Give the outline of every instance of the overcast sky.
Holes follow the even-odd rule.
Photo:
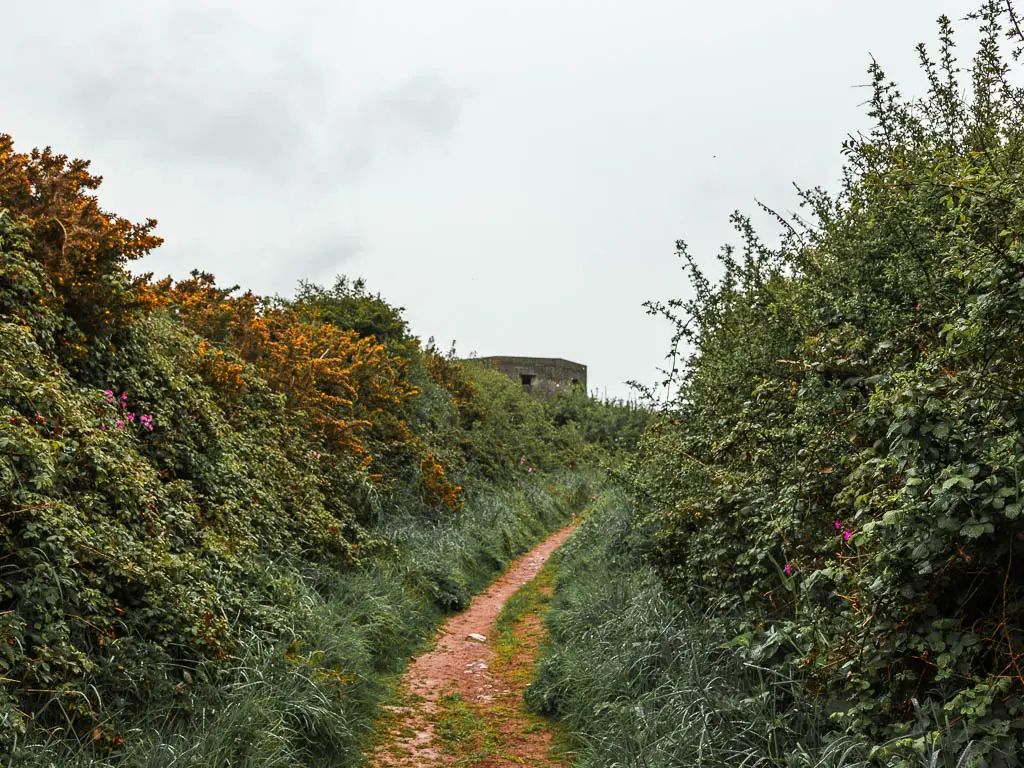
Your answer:
[[[796,204],[791,185],[836,187],[844,135],[865,127],[866,69],[871,54],[911,92],[921,88],[913,46],[935,40],[935,20],[943,11],[958,20],[974,3],[939,0],[736,0],[730,3],[684,0],[235,0],[89,0],[5,0],[0,55],[0,132],[12,133],[20,150],[43,145],[93,160],[93,170],[106,178],[99,197],[106,208],[133,219],[158,218],[165,245],[135,268],[182,277],[195,267],[262,293],[290,294],[301,277],[329,283],[337,273],[365,277],[371,289],[403,308],[416,334],[469,353],[563,357],[588,365],[591,390],[625,396],[625,379],[654,382],[671,334],[666,324],[645,314],[642,301],[684,295],[689,290],[673,254],[677,237],[710,265],[720,244],[731,239],[730,211],[754,211],[756,199],[786,211]],[[961,56],[969,58],[971,36],[963,35]]]

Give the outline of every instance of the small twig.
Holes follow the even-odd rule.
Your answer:
[[[1009,17],[1019,38],[1024,42],[1024,34],[1012,6],[1012,0],[1006,0],[1006,6]]]
[[[1012,566],[1013,550],[1012,539],[1009,549],[1008,562],[1002,588],[1002,596],[1003,628],[1008,647],[1009,655],[1010,660],[1017,674],[1017,679],[1024,684],[1024,675],[1018,663],[1018,656],[1015,651],[1009,630],[1007,611],[1007,588]]]
[[[131,564],[120,559],[114,556],[94,548],[90,546],[79,542],[77,545],[84,549],[119,565],[126,570],[135,575],[141,577],[146,576],[143,572]]]
[[[66,226],[57,218],[55,217],[50,220],[57,224],[61,231],[62,235],[60,246],[60,257],[63,262],[66,262],[66,243],[68,239],[68,232]]]
[[[39,510],[54,505],[54,502],[46,502],[39,504],[12,510],[0,514],[0,519],[10,516],[29,511]]]

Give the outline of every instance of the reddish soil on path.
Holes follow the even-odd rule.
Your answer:
[[[522,691],[529,676],[522,669],[498,673],[491,669],[496,654],[491,645],[494,622],[508,599],[535,577],[549,557],[572,534],[572,526],[560,530],[514,562],[487,590],[475,597],[465,611],[449,618],[439,632],[434,648],[413,660],[398,686],[403,705],[387,707],[384,734],[367,759],[372,768],[431,768],[435,766],[478,766],[482,768],[504,768],[508,766],[560,766],[547,757],[551,733],[530,720],[521,706]],[[489,747],[474,758],[451,753],[437,731],[455,728],[475,730],[486,730]],[[536,616],[527,616],[521,623],[527,638],[521,651],[514,663],[532,667],[543,630]],[[469,637],[470,633],[487,637],[484,643]],[[459,712],[451,714],[451,701],[458,702]],[[462,734],[472,740],[481,738],[475,734]]]

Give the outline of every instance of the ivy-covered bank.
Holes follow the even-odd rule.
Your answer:
[[[134,224],[101,209],[87,163],[45,150],[19,154],[10,137],[0,140],[0,763],[132,765],[355,765],[387,674],[394,673],[446,611],[460,608],[505,562],[567,519],[587,496],[587,469],[614,447],[598,419],[596,435],[585,414],[606,413],[614,424],[634,423],[638,435],[645,414],[629,407],[596,404],[579,391],[544,406],[493,370],[461,363],[412,337],[399,310],[344,277],[331,287],[302,284],[294,298],[264,297],[220,286],[205,272],[177,282],[130,274],[129,263],[159,244],[152,221]]]

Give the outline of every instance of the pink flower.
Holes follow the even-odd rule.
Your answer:
[[[101,431],[105,431],[107,428],[107,426],[105,425],[100,425],[100,429]]]
[[[532,467],[530,468],[528,468],[528,473],[532,473],[534,471]]]
[[[787,563],[784,567],[784,571],[787,575],[791,574],[791,565]]]
[[[525,455],[523,456],[522,456],[519,463],[522,465],[526,463],[526,459]]]
[[[837,530],[842,528],[842,526],[839,520],[834,520],[834,525]]]
[[[128,398],[128,397],[127,393],[122,393],[121,398],[122,402],[126,402]]]
[[[128,413],[126,417],[128,422],[134,422],[135,420],[136,414],[134,413]]]
[[[115,426],[119,429],[123,429],[125,426],[125,422],[121,420],[117,420]]]
[[[852,531],[848,529],[844,529],[843,534],[843,538],[845,541],[849,541],[852,536]]]
[[[109,397],[111,397],[114,395],[113,394],[112,390],[106,389],[108,390],[104,390],[104,394]]]

